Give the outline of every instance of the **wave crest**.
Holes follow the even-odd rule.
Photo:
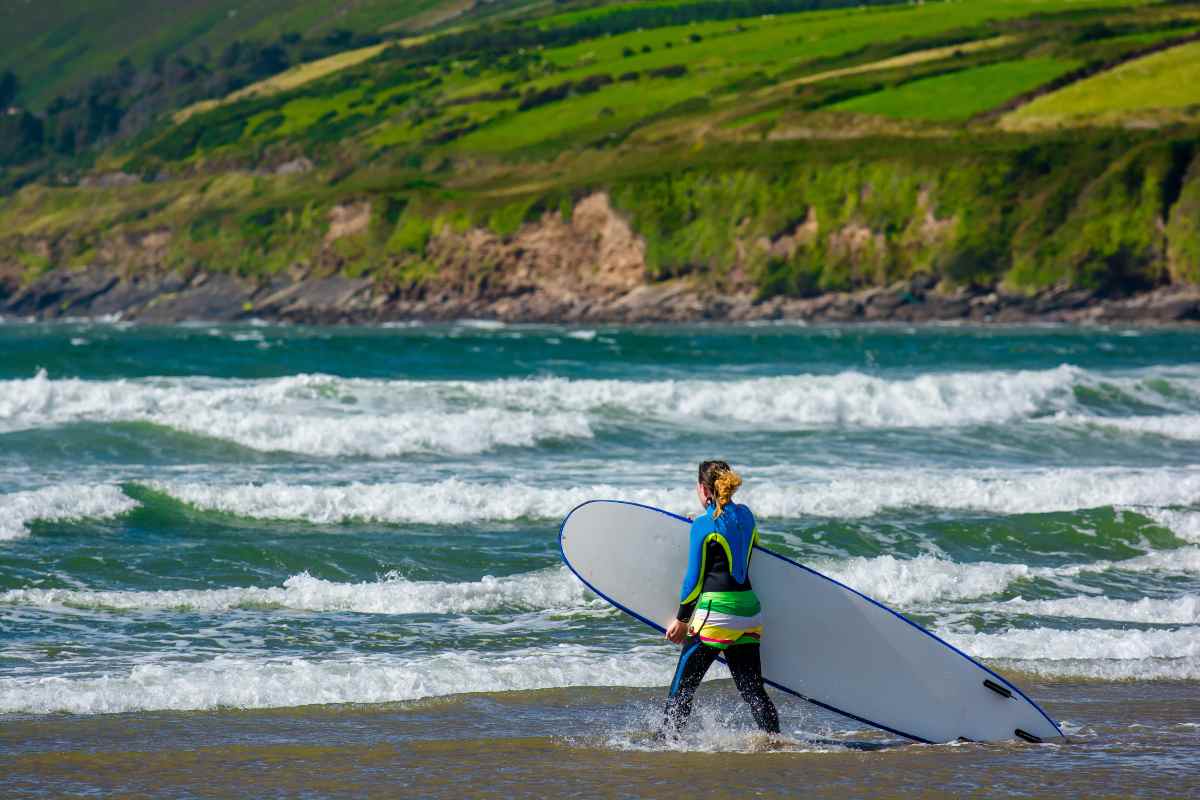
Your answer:
[[[351,612],[373,614],[425,614],[474,613],[501,610],[535,610],[576,608],[588,604],[588,591],[562,567],[501,578],[486,576],[475,582],[412,581],[393,574],[378,582],[348,583],[331,582],[302,573],[288,578],[281,587],[237,587],[198,590],[112,591],[65,589],[15,589],[0,593],[0,604],[45,607],[75,607],[126,610],[185,610],[205,612],[222,612],[240,608],[268,607],[317,612]]]
[[[65,484],[33,490],[0,495],[0,540],[10,540],[24,537],[29,534],[29,524],[37,520],[52,521],[90,518],[101,519],[116,517],[137,507],[138,503],[123,493],[117,485],[85,485]]]
[[[1114,506],[1152,515],[1159,509],[1188,505],[1200,496],[1200,469],[1060,469],[1031,472],[911,470],[903,473],[885,470],[797,471],[794,481],[750,480],[737,497],[764,519],[805,517],[864,518],[889,510],[928,508],[1007,514],[1060,512]],[[579,503],[598,498],[627,500],[687,515],[695,512],[695,493],[684,488],[632,487],[598,483],[566,487],[533,486],[523,482],[473,483],[450,479],[426,484],[408,483],[351,484],[341,486],[271,483],[227,486],[195,483],[151,482],[151,487],[198,508],[256,518],[293,519],[323,524],[360,520],[394,523],[458,524],[487,520],[560,519]],[[1163,525],[1182,525],[1188,518],[1181,512]]]
[[[769,430],[814,430],[835,427],[880,428],[935,428],[1007,423],[1031,418],[1070,426],[1089,421],[1194,438],[1196,413],[1191,378],[1180,374],[1155,380],[1178,385],[1173,393],[1156,392],[1145,377],[1105,377],[1065,364],[1052,370],[935,373],[908,378],[880,377],[852,371],[829,375],[809,374],[723,380],[581,380],[549,378],[449,381],[384,380],[311,375],[255,380],[199,378],[153,378],[107,381],[49,378],[44,369],[31,379],[0,381],[0,430],[10,431],[84,421],[146,421],[267,451],[281,450],[320,456],[391,456],[415,452],[477,453],[505,446],[532,447],[551,440],[592,437],[594,426],[635,418],[674,425],[721,424]],[[1117,396],[1115,410],[1146,409],[1184,415],[1130,419],[1095,417],[1094,396]]]
[[[156,710],[201,710],[223,708],[264,708],[327,704],[398,702],[467,693],[530,690],[576,686],[658,686],[670,675],[675,655],[664,647],[636,647],[616,655],[574,644],[539,649],[493,652],[452,651],[411,658],[350,658],[329,660],[220,658],[198,663],[156,663],[133,666],[127,673],[77,677],[0,677],[0,713],[67,713],[90,714]]]

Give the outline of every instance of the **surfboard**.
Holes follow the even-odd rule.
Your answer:
[[[866,724],[920,742],[1025,740],[1031,742],[1062,741],[1063,735],[1056,723],[1012,682],[890,608],[860,592],[760,545],[751,561],[750,578],[762,604],[765,630],[761,653],[764,681],[777,689]],[[563,562],[591,591],[632,617],[661,632],[677,610],[680,583],[686,567],[690,520],[663,510],[624,501],[593,500],[574,508],[562,522],[559,539]]]

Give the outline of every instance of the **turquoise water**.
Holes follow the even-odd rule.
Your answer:
[[[560,747],[583,727],[603,737],[602,752],[648,751],[639,738],[673,669],[674,649],[587,593],[560,565],[556,537],[560,518],[586,498],[625,498],[689,514],[698,460],[727,458],[747,480],[741,498],[760,516],[764,543],[903,611],[966,651],[1023,682],[1078,739],[1099,736],[1105,718],[1071,719],[1070,697],[1146,692],[1191,696],[1200,678],[1200,332],[1044,329],[723,327],[594,329],[466,324],[368,329],[249,326],[134,328],[115,324],[7,324],[0,328],[0,720],[35,726],[66,718],[82,732],[95,720],[220,720],[254,711],[251,742],[311,709],[385,709],[437,699],[460,724],[495,724],[471,703],[517,704],[500,738],[531,731]],[[717,714],[684,749],[738,749],[745,725],[726,685],[717,682],[708,701]],[[793,736],[864,736],[862,728],[784,698],[784,727]],[[544,692],[567,688],[589,700],[575,717]]]

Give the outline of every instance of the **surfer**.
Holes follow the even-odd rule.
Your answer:
[[[760,603],[751,586],[748,573],[753,547],[757,540],[755,521],[750,509],[731,500],[743,481],[724,460],[701,462],[696,490],[705,513],[693,521],[690,534],[689,559],[681,590],[681,599],[676,617],[667,624],[666,639],[683,646],[666,704],[664,725],[678,732],[690,715],[696,689],[714,660],[723,653],[739,692],[748,705],[759,728],[770,733],[779,733],[778,712],[765,690],[761,673],[760,644],[763,629]]]

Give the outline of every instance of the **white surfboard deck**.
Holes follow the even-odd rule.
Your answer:
[[[766,548],[758,547],[751,563],[750,578],[762,604],[765,629],[761,653],[764,679],[768,684],[850,718],[917,741],[933,743],[954,741],[1061,740],[1063,735],[1055,723],[1015,685],[896,612],[861,593]],[[592,591],[626,613],[661,632],[677,610],[680,585],[686,566],[690,521],[666,511],[628,502],[597,500],[582,504],[567,515],[559,532],[563,561]]]

